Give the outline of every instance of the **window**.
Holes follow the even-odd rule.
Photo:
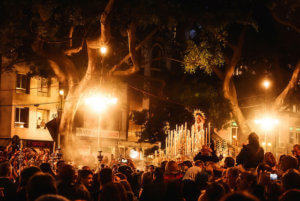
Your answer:
[[[17,74],[16,85],[16,92],[19,93],[25,93],[29,94],[30,84],[30,78],[26,75],[21,74]]]
[[[44,78],[40,78],[39,80],[38,78],[38,96],[49,96],[49,89],[50,83],[49,79]]]
[[[38,109],[37,112],[37,128],[41,128],[46,129],[46,124],[49,120],[49,110]]]
[[[290,144],[294,144],[295,142],[295,133],[293,132],[289,132],[289,142]]]
[[[28,128],[29,120],[29,108],[27,107],[22,108],[18,107],[16,108],[15,109],[15,127],[24,128]]]

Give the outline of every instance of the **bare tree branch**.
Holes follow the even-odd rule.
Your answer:
[[[224,96],[226,97],[230,97],[229,91],[230,93],[230,82],[233,76],[234,70],[240,58],[242,53],[242,49],[244,41],[246,31],[246,27],[244,27],[239,37],[237,46],[233,50],[233,54],[229,62],[226,67],[224,80],[223,82],[223,86]]]
[[[295,25],[292,23],[286,20],[281,19],[280,17],[276,15],[274,11],[271,11],[271,13],[274,19],[279,23],[285,26],[287,26],[291,28],[298,33],[300,33],[300,28]]]
[[[138,44],[135,48],[135,51],[138,51],[148,40],[152,38],[152,37],[157,31],[157,29],[155,29],[149,33],[145,38],[145,39]],[[117,68],[118,68],[125,62],[130,58],[130,53],[129,53],[124,57],[122,57],[124,58],[109,71],[109,74],[113,74],[114,70],[115,72]]]
[[[32,48],[34,52],[50,61],[49,63],[50,65],[57,77],[61,77],[58,79],[64,80],[67,76],[68,78],[68,82],[72,84],[73,84],[79,80],[79,75],[77,74],[77,70],[74,63],[61,51],[58,49],[54,49],[50,47],[44,48],[44,42],[40,39],[39,38],[32,44]],[[53,62],[57,64],[55,66]]]
[[[114,0],[109,0],[109,1],[106,6],[104,10],[101,15],[100,21],[101,25],[101,34],[100,41],[102,44],[106,44],[108,43],[111,36],[110,29],[110,24],[107,19],[112,10],[113,4],[114,4]]]
[[[211,67],[213,71],[217,76],[220,80],[224,80],[225,77],[223,72],[220,70],[222,69],[220,69],[216,66],[211,66]]]
[[[135,24],[131,23],[127,31],[128,37],[128,42],[129,52],[133,65],[129,68],[123,71],[117,71],[113,72],[113,75],[120,76],[125,76],[133,74],[139,71],[140,67],[140,65],[137,58],[136,48],[136,44],[135,39],[136,39],[135,34],[136,29]]]
[[[273,110],[279,109],[283,104],[284,100],[285,100],[289,93],[297,84],[299,80],[300,72],[300,61],[299,59],[294,70],[291,78],[288,84],[283,91],[279,94],[275,100],[274,104],[273,105]]]
[[[69,44],[70,49],[73,45],[73,38],[74,26],[71,26],[69,33],[69,40],[70,38]]]
[[[74,55],[72,54],[77,54],[78,53],[82,50],[84,43],[85,40],[83,39],[80,46],[73,48],[68,49],[64,51],[64,55],[65,54],[69,56]],[[71,38],[70,40],[72,40]]]

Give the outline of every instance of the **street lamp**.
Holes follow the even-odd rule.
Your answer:
[[[63,105],[64,91],[63,89],[60,89],[59,92],[60,100],[59,113],[59,117],[60,119],[62,115]],[[60,148],[60,142],[61,144],[60,139],[60,133],[58,133],[57,140],[57,144],[59,150]]]
[[[131,149],[129,154],[130,158],[135,159],[139,156],[139,152],[133,149]]]
[[[267,132],[273,130],[276,125],[279,124],[279,120],[274,118],[266,117],[265,117],[261,119],[256,119],[254,120],[256,124],[260,125],[261,128],[264,132],[264,142],[262,142],[262,144],[265,148],[266,150],[267,146],[270,147],[271,147],[271,143],[269,141],[267,144]]]
[[[97,130],[98,135],[97,138],[99,151],[101,151],[100,148],[101,148],[100,143],[100,129],[101,117],[101,113],[107,109],[110,105],[114,105],[117,103],[118,99],[114,97],[106,96],[105,96],[102,94],[96,94],[96,95],[88,97],[85,100],[85,104],[91,108],[91,109],[99,114],[98,117],[98,132]]]
[[[65,95],[64,94],[64,90],[63,89],[59,90],[60,97],[61,96]]]
[[[265,79],[267,80],[264,80],[262,84],[263,84],[264,88],[267,89],[269,88],[271,84],[269,80]]]
[[[280,122],[279,121],[278,119],[268,118],[270,117],[266,117],[261,119],[257,119],[256,118],[255,123],[260,125],[262,130],[267,131],[269,131],[273,129],[275,125],[276,125]]]
[[[100,52],[102,55],[106,55],[107,51],[107,47],[105,46],[101,46],[100,48]]]

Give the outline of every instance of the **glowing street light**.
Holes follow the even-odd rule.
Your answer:
[[[263,130],[266,131],[272,130],[275,126],[276,125],[280,122],[278,121],[280,120],[271,118],[265,117],[267,118],[257,119],[256,118],[255,123],[260,125]]]
[[[103,56],[104,55],[107,53],[107,47],[105,46],[101,46],[100,48],[100,52]]]
[[[98,137],[97,143],[98,141],[98,147],[100,151],[101,145],[100,136],[100,132],[101,128],[100,127],[101,117],[101,113],[107,109],[109,105],[114,105],[117,103],[118,99],[114,97],[106,96],[105,96],[101,94],[96,94],[98,95],[91,96],[86,98],[85,100],[85,104],[91,108],[93,110],[99,114],[98,117],[98,132],[97,139]],[[100,154],[101,156],[101,151]]]
[[[63,89],[59,90],[60,97],[61,96],[65,95],[64,94],[64,90]]]
[[[133,149],[131,149],[129,154],[130,158],[135,159],[139,156],[139,152]]]
[[[101,112],[105,110],[106,110],[109,105],[115,105],[117,103],[118,99],[116,98],[112,98],[104,96],[100,94],[97,95],[93,96],[92,96],[85,99],[85,104],[87,105],[97,112]]]
[[[264,80],[263,83],[264,88],[267,89],[269,88],[271,84],[269,80]]]

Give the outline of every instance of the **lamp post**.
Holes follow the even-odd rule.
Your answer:
[[[269,117],[265,117],[261,119],[256,119],[255,122],[256,124],[260,125],[261,129],[263,130],[265,134],[265,139],[263,143],[262,141],[262,145],[266,148],[264,149],[267,150],[267,147],[271,147],[272,146],[271,142],[267,142],[266,135],[266,133],[272,130],[274,130],[274,128],[278,123],[279,125],[279,120],[274,118]],[[276,136],[275,137],[276,139]]]
[[[63,103],[64,91],[65,90],[61,89],[59,91],[60,100],[59,113],[59,118],[61,118],[62,114],[63,107]],[[60,134],[58,131],[57,142],[58,149],[60,149]]]
[[[101,142],[100,138],[101,126],[101,115],[110,105],[114,105],[117,104],[118,99],[114,97],[105,96],[101,94],[98,94],[93,96],[85,98],[85,104],[91,108],[94,112],[98,113],[97,133],[97,145],[100,152],[101,150]]]
[[[264,89],[264,112],[266,115],[267,111],[267,91],[270,87],[271,83],[268,79],[264,79],[262,83],[262,85]],[[265,150],[267,150],[267,132],[264,128],[264,138]]]

